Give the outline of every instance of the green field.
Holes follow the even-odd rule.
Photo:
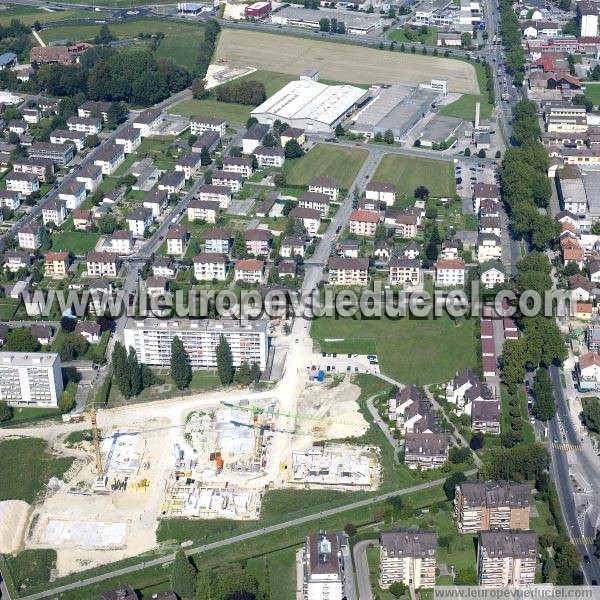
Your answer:
[[[460,319],[456,323],[444,313],[442,317],[421,319],[405,317],[398,319],[383,318],[373,319],[321,317],[314,322],[311,332],[323,352],[354,353],[363,354],[378,353],[382,372],[403,383],[420,385],[448,381],[459,369],[467,367],[475,368],[477,364],[475,319]],[[341,341],[324,341],[328,339]]]
[[[431,196],[436,197],[451,197],[455,195],[455,186],[452,162],[425,158],[415,158],[392,154],[387,154],[382,159],[372,179],[374,181],[386,181],[395,184],[397,195],[413,196],[414,191],[418,186],[423,185],[428,188]]]
[[[105,13],[100,14],[92,12],[89,10],[74,9],[60,10],[43,10],[34,6],[18,5],[11,5],[8,9],[0,12],[0,25],[8,25],[12,19],[17,19],[26,25],[31,25],[36,22],[44,23],[66,19],[89,18],[103,18]]]
[[[21,299],[2,298],[4,299],[0,299],[0,321],[10,321],[14,316],[21,303]]]
[[[481,118],[486,119],[491,118],[494,105],[489,103],[488,93],[486,92],[487,78],[484,67],[473,60],[471,63],[475,69],[481,93],[477,95],[473,94],[464,94],[456,101],[440,109],[439,115],[460,118],[466,121],[474,121],[475,116],[476,102],[480,103]]]
[[[75,459],[71,458],[57,458],[47,453],[47,446],[44,440],[36,438],[20,438],[0,442],[0,463],[3,467],[3,475],[0,479],[0,501],[14,499],[23,500],[29,503],[33,503],[45,486],[51,477],[61,477]],[[28,476],[23,476],[24,472]]]
[[[170,58],[175,62],[189,68],[194,67],[197,51],[203,35],[203,25],[196,23],[171,22],[154,18],[140,18],[118,23],[109,23],[110,31],[119,38],[130,38],[137,37],[141,33],[154,33],[161,32],[165,35],[156,52],[156,58]],[[64,25],[48,28],[41,31],[40,35],[45,42],[67,39],[74,41],[83,41],[92,39],[99,33],[100,25]]]
[[[1,427],[22,426],[28,423],[36,422],[49,419],[59,419],[61,414],[59,409],[53,409],[34,407],[14,407],[13,410],[12,417],[9,421],[2,423]]]
[[[415,31],[415,37],[410,39],[407,36],[403,28],[394,29],[388,36],[389,40],[399,43],[420,43],[427,46],[436,46],[437,42],[437,30],[432,27],[427,29],[427,33],[423,34],[418,30]]]
[[[99,238],[98,234],[76,231],[68,231],[60,233],[59,232],[52,234],[52,251],[60,251],[71,252],[76,255],[83,255],[92,250],[95,246]]]
[[[52,549],[37,549],[33,550],[25,550],[15,556],[8,555],[7,560],[8,566],[13,577],[13,582],[17,588],[25,590],[32,586],[37,586],[47,584],[50,579],[51,571],[56,565],[56,551]]]
[[[591,99],[595,106],[600,105],[600,82],[594,83],[586,82],[584,90],[585,95]]]
[[[344,189],[349,189],[360,169],[367,157],[367,150],[319,144],[302,157],[284,162],[284,167],[288,185],[307,186],[314,176],[327,176],[334,180]]]

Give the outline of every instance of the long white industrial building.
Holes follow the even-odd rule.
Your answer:
[[[271,125],[277,120],[284,121],[291,126],[315,132],[329,133],[368,96],[368,92],[355,86],[347,85],[327,85],[306,77],[289,83],[252,111],[251,115],[261,123]]]
[[[262,371],[266,368],[268,352],[268,324],[267,320],[251,321],[240,321],[231,319],[211,320],[164,320],[153,318],[138,320],[130,318],[126,323],[124,331],[124,342],[127,349],[134,348],[141,363],[158,366],[169,366],[171,358],[171,344],[175,336],[179,337],[188,355],[192,368],[213,368],[217,365],[216,348],[222,335],[226,338],[231,348],[234,366],[238,366],[243,362],[258,363]]]
[[[0,352],[0,400],[15,406],[35,406],[47,408],[56,408],[63,390],[63,385],[61,363],[59,355],[54,353],[38,352]]]

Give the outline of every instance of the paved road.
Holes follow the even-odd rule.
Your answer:
[[[376,538],[358,542],[354,547],[353,550],[354,563],[356,571],[356,579],[358,584],[359,600],[373,600],[373,596],[368,563],[366,552],[368,547],[373,545],[378,546],[380,541]]]
[[[446,478],[442,478],[410,487],[374,496],[339,507],[316,513],[265,528],[229,538],[209,544],[193,547],[185,552],[189,555],[195,555],[200,554],[266,535],[342,513],[359,509],[370,506],[375,503],[385,501],[394,497],[406,495],[442,485]],[[172,553],[165,556],[89,578],[83,579],[77,582],[23,597],[19,600],[37,600],[75,589],[102,582],[112,578],[124,576],[151,567],[167,564],[174,560],[176,554]],[[478,469],[471,469],[465,472],[466,476],[474,475]]]
[[[381,417],[378,410],[374,405],[374,399],[380,394],[377,394],[367,399],[367,407],[374,421],[380,428],[390,444],[394,449],[394,461],[398,464],[400,463],[398,454],[400,449],[399,442],[392,434],[389,427]]]

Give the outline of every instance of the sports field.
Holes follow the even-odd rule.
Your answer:
[[[396,185],[398,195],[412,196],[416,188],[421,185],[427,187],[432,197],[450,197],[455,195],[455,185],[453,173],[453,166],[451,162],[424,158],[402,156],[395,154],[386,154],[382,159],[373,178],[374,181],[386,181]]]
[[[215,63],[252,67],[297,75],[310,68],[318,69],[322,78],[353,83],[403,82],[409,84],[417,84],[435,77],[448,79],[451,91],[478,95],[479,87],[473,66],[467,62],[405,53],[385,51],[353,45],[267,33],[240,30],[224,29],[221,33],[214,59]]]
[[[310,332],[323,352],[353,353],[362,354],[374,353],[378,354],[382,372],[406,384],[426,384],[447,381],[460,369],[467,367],[473,368],[477,365],[475,329],[475,319],[461,319],[456,323],[445,314],[437,318],[413,319],[406,317],[399,319],[382,318],[364,319],[322,317],[315,321]],[[330,339],[339,341],[326,342]]]
[[[361,149],[340,147],[336,147],[329,145],[317,145],[301,158],[285,161],[284,166],[288,185],[307,186],[313,177],[323,175],[330,177],[338,183],[342,188],[346,189],[350,187],[367,156],[367,151]]]

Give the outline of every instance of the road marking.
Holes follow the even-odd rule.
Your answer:
[[[588,545],[593,544],[594,540],[592,537],[587,537],[583,536],[585,537],[573,538],[572,537],[571,542],[576,545]]]
[[[552,446],[554,449],[567,452],[568,451],[581,451],[582,449],[582,445],[580,444],[557,443],[553,443]]]

